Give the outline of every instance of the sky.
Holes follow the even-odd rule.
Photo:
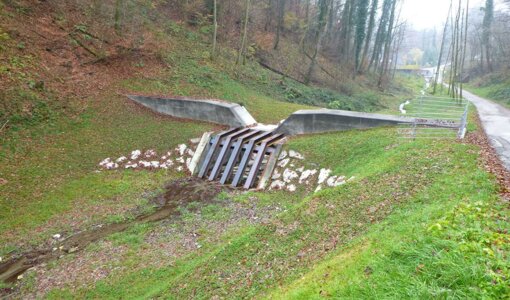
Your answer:
[[[416,30],[424,29],[436,27],[440,27],[446,19],[450,3],[450,0],[404,0],[402,11],[402,18],[407,20]],[[470,0],[470,7],[474,8],[484,6],[485,0]],[[499,2],[498,0],[494,2]]]

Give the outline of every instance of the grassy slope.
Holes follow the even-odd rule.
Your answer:
[[[493,100],[510,108],[510,82],[508,79],[508,74],[503,73],[499,74],[491,74],[478,78],[467,84],[465,88],[470,91],[480,96],[488,99]]]
[[[78,296],[98,298],[134,297],[209,298],[214,296],[240,298],[265,295],[270,298],[318,298],[326,295],[359,299],[374,298],[412,298],[501,296],[509,291],[505,281],[508,275],[507,246],[508,215],[498,200],[494,179],[478,166],[476,147],[457,143],[430,141],[405,142],[398,139],[390,128],[369,131],[328,134],[291,140],[290,147],[304,152],[309,160],[333,167],[335,173],[356,176],[356,181],[343,187],[326,190],[293,203],[289,209],[267,224],[244,227],[218,244],[211,245],[198,253],[193,253],[168,267],[150,268],[119,274],[101,281],[92,288],[79,291]],[[268,193],[266,201],[277,203],[281,198],[281,193]],[[53,296],[71,295],[64,291],[53,291]]]
[[[16,249],[16,242],[25,239],[23,234],[36,229],[36,234],[27,239],[34,244],[39,243],[43,237],[62,228],[75,229],[107,218],[109,213],[119,213],[148,200],[141,196],[144,192],[156,189],[162,182],[175,176],[164,173],[139,172],[135,174],[115,173],[94,173],[97,163],[106,157],[126,155],[132,150],[150,148],[165,151],[212,128],[209,124],[185,123],[159,117],[140,109],[126,101],[119,93],[138,93],[184,95],[225,99],[245,105],[258,121],[265,123],[276,123],[297,110],[313,107],[291,101],[313,104],[315,100],[326,101],[333,99],[343,99],[344,109],[375,110],[379,104],[345,96],[330,90],[305,86],[276,75],[251,62],[246,66],[236,66],[231,63],[229,50],[225,49],[214,63],[205,55],[210,45],[198,34],[187,30],[169,21],[175,32],[171,35],[161,32],[156,33],[173,47],[172,51],[162,55],[168,67],[149,79],[136,77],[116,81],[87,104],[88,108],[72,118],[58,111],[58,107],[46,106],[48,116],[37,120],[11,119],[12,130],[3,134],[0,161],[0,177],[7,180],[8,184],[0,185],[1,199],[0,242],[4,245],[0,250],[0,254]],[[13,77],[27,73],[34,77],[31,66],[38,63],[32,54],[30,60],[18,62],[17,67],[9,60],[2,61]],[[408,87],[398,91],[397,97],[384,96],[386,105],[399,102],[413,90]],[[10,40],[5,50],[19,52],[15,40]],[[38,101],[52,92],[39,93],[29,90]],[[23,92],[14,90],[13,97],[23,99],[24,87]],[[80,209],[88,209],[93,216],[79,214]],[[103,209],[93,212],[99,198]],[[135,68],[143,70],[143,57]],[[408,79],[405,84],[412,85],[415,79]],[[76,219],[76,224],[70,224],[69,219]],[[83,185],[88,189],[76,189]]]

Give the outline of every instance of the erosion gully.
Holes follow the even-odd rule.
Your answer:
[[[31,250],[21,254],[14,255],[6,261],[0,265],[0,281],[7,283],[15,283],[20,275],[29,269],[36,266],[59,258],[66,254],[75,253],[84,249],[89,244],[104,238],[114,233],[121,232],[136,224],[155,222],[179,216],[179,207],[184,207],[191,202],[212,203],[216,200],[216,195],[222,191],[224,187],[216,183],[202,180],[195,178],[186,178],[173,181],[167,184],[162,194],[152,200],[157,208],[153,213],[141,215],[130,221],[105,225],[99,225],[95,229],[79,232],[65,239],[50,247]],[[0,298],[13,292],[14,288],[4,288],[0,290]]]

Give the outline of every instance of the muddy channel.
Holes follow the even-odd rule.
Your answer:
[[[134,219],[127,222],[104,225],[99,225],[93,229],[76,233],[48,248],[35,249],[18,255],[14,255],[5,262],[0,264],[0,281],[6,283],[12,283],[16,282],[19,276],[29,269],[38,265],[44,263],[57,259],[67,254],[74,253],[80,251],[90,244],[106,237],[114,233],[121,232],[136,224],[155,222],[179,216],[179,207],[186,207],[190,202],[209,203],[214,203],[216,196],[225,188],[218,184],[194,178],[184,178],[168,183],[164,188],[164,192],[160,195],[152,200],[156,206],[156,210],[152,213],[138,216]],[[0,293],[0,297],[8,295],[12,290],[9,288],[4,288]]]

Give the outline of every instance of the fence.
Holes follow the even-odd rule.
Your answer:
[[[419,138],[438,139],[463,139],[465,135],[468,121],[469,101],[462,99],[444,98],[440,97],[420,96],[405,106],[406,116],[413,118],[414,121],[410,124],[400,124],[398,128],[399,134],[402,138],[415,139]]]

